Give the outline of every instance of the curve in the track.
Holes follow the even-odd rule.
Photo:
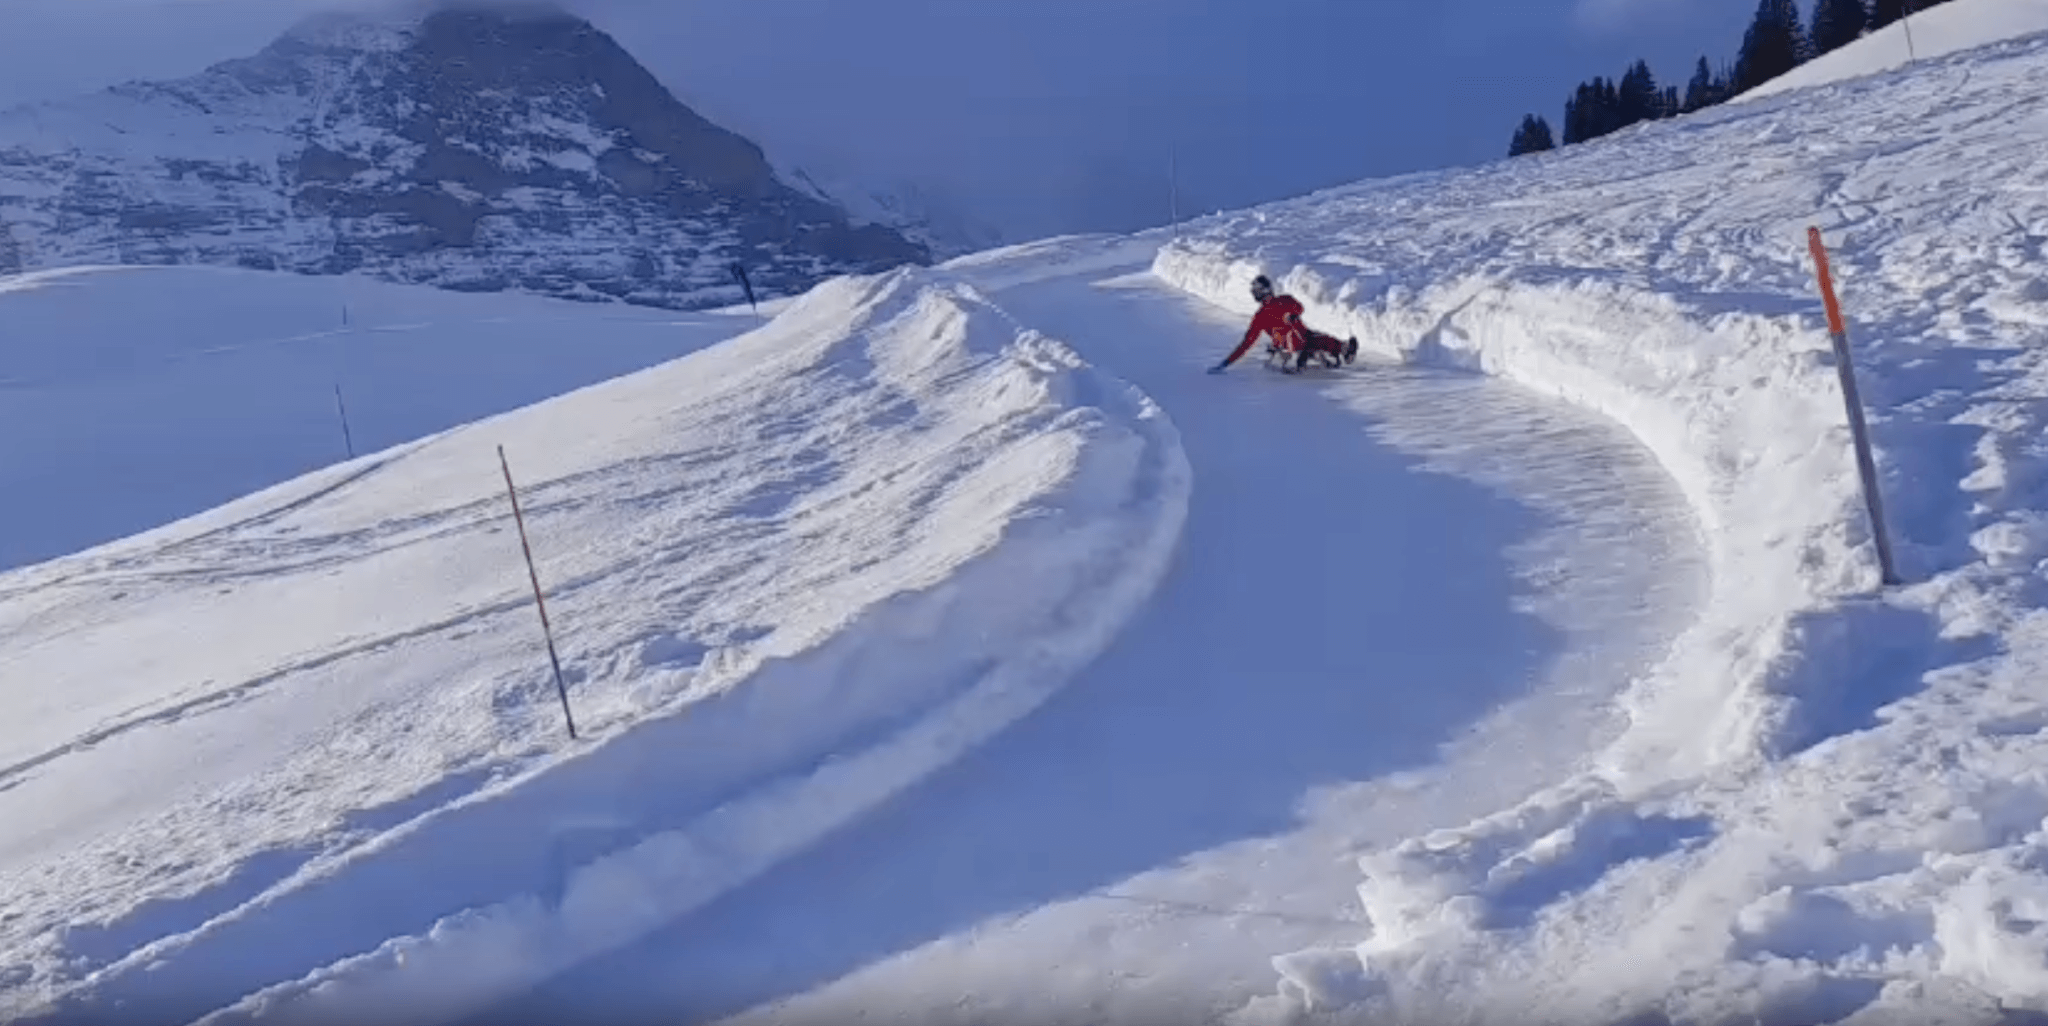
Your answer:
[[[1141,272],[1108,282],[1100,271],[994,289],[1002,306],[1152,394],[1179,425],[1197,480],[1179,561],[1153,603],[1100,659],[1038,712],[870,817],[729,896],[627,948],[574,969],[476,1020],[793,1021],[1213,1022],[1276,985],[1272,957],[1312,945],[1354,945],[1370,931],[1355,911],[1356,850],[1486,813],[1564,775],[1613,728],[1611,697],[1688,622],[1705,584],[1689,515],[1676,491],[1635,442],[1607,422],[1477,376],[1367,365],[1319,384],[1247,366],[1217,378],[1199,372],[1234,341],[1242,321],[1170,291]]]

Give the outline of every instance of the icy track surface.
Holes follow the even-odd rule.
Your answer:
[[[1195,472],[1194,498],[1178,561],[1153,601],[1103,656],[1037,713],[873,815],[696,913],[477,1016],[469,1022],[648,1021],[1152,1024],[1217,1022],[1274,986],[1274,955],[1370,936],[1355,902],[1354,852],[1497,809],[1568,773],[1618,729],[1612,700],[1686,625],[1705,584],[1694,525],[1679,492],[1635,440],[1606,420],[1477,375],[1380,365],[1322,381],[1285,379],[1247,363],[1221,379],[1201,373],[1242,331],[1242,321],[1142,275],[1150,248],[1075,240],[975,258],[959,269],[1017,318],[1073,343],[1093,363],[1139,385],[1174,417]]]

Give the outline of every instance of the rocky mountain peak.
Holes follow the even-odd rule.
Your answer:
[[[266,49],[269,53],[299,49],[383,52],[402,50],[411,44],[421,20],[431,10],[423,7],[405,8],[395,7],[380,9],[318,12],[308,16],[289,29]]]
[[[886,227],[852,224],[843,208],[780,180],[760,147],[692,112],[611,37],[586,21],[549,5],[454,4],[374,16],[328,14],[305,21],[258,53],[177,82],[129,84],[93,98],[0,116],[0,240],[12,237],[16,262],[230,262],[316,272],[363,270],[385,277],[469,289],[511,288],[681,307],[733,301],[727,267],[736,261],[765,290],[796,291],[829,274],[870,271],[931,258],[928,250]]]

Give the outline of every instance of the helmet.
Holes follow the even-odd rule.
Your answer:
[[[1274,294],[1273,284],[1266,275],[1261,274],[1255,277],[1251,283],[1250,289],[1253,297],[1256,301],[1263,303]]]

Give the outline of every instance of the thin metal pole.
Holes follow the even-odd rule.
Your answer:
[[[341,427],[344,435],[345,447],[348,458],[352,459],[356,456],[353,448],[351,432],[340,386],[336,382],[334,390]]]
[[[1169,197],[1170,217],[1174,236],[1178,236],[1177,162],[1177,147],[1170,147],[1169,158]]]

